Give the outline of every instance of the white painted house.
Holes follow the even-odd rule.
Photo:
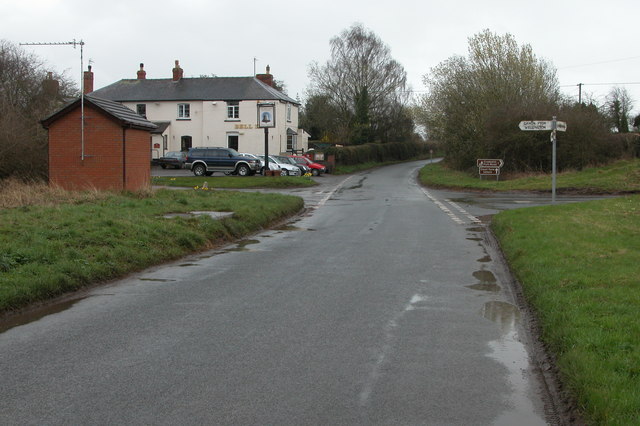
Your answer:
[[[225,77],[183,78],[183,71],[176,60],[172,79],[147,79],[142,63],[135,79],[124,79],[92,92],[92,96],[120,102],[159,127],[152,135],[151,146],[151,158],[158,158],[168,151],[186,150],[191,147],[210,146],[230,147],[242,152],[264,154],[265,130],[258,127],[258,103],[275,103],[275,128],[269,128],[269,153],[275,153],[307,150],[309,135],[298,127],[299,102],[272,87],[273,79],[268,66],[266,74],[259,74],[254,77]]]

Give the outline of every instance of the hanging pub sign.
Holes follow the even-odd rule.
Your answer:
[[[275,127],[275,103],[258,103],[258,127],[263,128],[271,128]]]

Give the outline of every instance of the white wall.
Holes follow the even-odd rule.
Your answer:
[[[181,147],[181,137],[187,135],[192,137],[192,146],[227,146],[227,134],[239,134],[239,151],[260,154],[264,153],[264,129],[257,126],[257,101],[240,101],[239,108],[239,119],[235,120],[227,119],[227,103],[223,101],[190,101],[190,112],[190,120],[178,120],[178,102],[146,102],[146,113],[148,121],[168,121],[172,123],[164,133],[168,138],[167,151],[179,151]],[[298,149],[302,148],[307,149],[305,139],[301,137],[302,131],[298,131],[298,105],[292,105],[291,121],[286,120],[286,103],[276,101],[276,128],[269,128],[269,154],[275,154],[286,151],[287,136],[286,132],[288,127],[298,132]],[[136,104],[143,102],[127,102],[123,104],[136,112]],[[160,153],[152,152],[153,159],[164,154],[161,143]]]

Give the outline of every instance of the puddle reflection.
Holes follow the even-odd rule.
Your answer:
[[[28,324],[39,320],[49,315],[59,313],[65,311],[84,299],[89,296],[85,296],[77,298],[71,299],[63,302],[40,308],[21,314],[16,315],[6,320],[0,321],[0,334],[12,328]]]
[[[511,388],[508,393],[509,397],[510,407],[491,423],[498,425],[547,425],[543,414],[538,411],[529,395],[532,388],[531,375],[526,373],[531,371],[527,350],[518,337],[518,326],[520,322],[520,312],[515,305],[501,301],[492,301],[484,304],[482,311],[483,316],[499,325],[501,336],[496,340],[487,343],[491,351],[488,356],[500,363],[508,370],[506,378]]]

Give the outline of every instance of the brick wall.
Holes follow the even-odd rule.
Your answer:
[[[96,188],[102,190],[136,190],[146,188],[150,185],[150,158],[149,143],[150,133],[146,131],[123,128],[119,122],[89,104],[85,104],[85,138],[84,149],[85,157],[82,161],[80,114],[80,108],[76,108],[60,118],[49,126],[49,184],[72,190]]]

